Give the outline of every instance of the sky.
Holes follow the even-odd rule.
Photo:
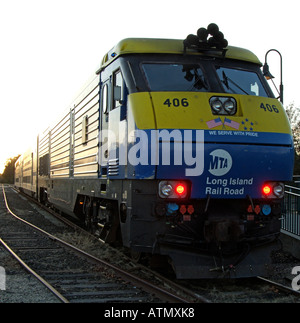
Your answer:
[[[122,39],[130,37],[185,39],[188,34],[196,34],[199,27],[206,27],[213,22],[219,25],[230,45],[247,48],[255,53],[263,63],[265,59],[265,53],[270,49],[277,49],[282,53],[283,63],[284,106],[294,103],[296,107],[300,107],[299,86],[300,64],[298,59],[300,47],[299,36],[300,30],[298,8],[297,2],[289,0],[283,2],[275,0],[226,1],[214,0],[210,1],[192,0],[181,1],[175,0],[153,0],[149,1],[125,0],[0,0],[0,174],[7,159],[21,154],[36,143],[36,135],[44,130],[68,108],[75,95],[90,77],[96,72],[105,53]],[[278,53],[272,52],[268,55],[268,63],[278,85],[280,80],[280,62]]]

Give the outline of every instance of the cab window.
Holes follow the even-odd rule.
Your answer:
[[[146,78],[148,86],[151,91],[201,91],[206,92],[209,90],[208,83],[200,66],[196,64],[187,64],[165,63],[144,63],[142,66],[144,74]]]
[[[225,92],[233,94],[242,94],[247,95],[269,97],[265,90],[262,83],[259,78],[257,74],[253,71],[237,69],[224,67],[216,67],[217,73],[222,85]]]
[[[107,114],[109,111],[109,105],[108,88],[108,84],[104,84],[102,91],[102,110],[104,114]]]
[[[113,105],[112,109],[118,108],[119,107],[122,105],[123,93],[123,78],[120,70],[119,69],[113,73]]]

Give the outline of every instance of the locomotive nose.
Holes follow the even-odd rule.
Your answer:
[[[222,219],[218,221],[217,220],[207,221],[204,227],[204,235],[207,242],[214,242],[218,243],[221,242],[238,241],[244,230],[244,226],[239,223],[239,219],[233,220]]]

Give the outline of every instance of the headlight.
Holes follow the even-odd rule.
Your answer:
[[[265,196],[269,196],[271,194],[272,190],[271,186],[267,184],[263,186],[262,191]]]
[[[213,115],[235,115],[237,111],[237,104],[236,100],[232,97],[226,97],[212,96],[209,101]]]
[[[283,198],[284,192],[284,188],[283,184],[278,184],[274,186],[273,191],[274,195],[281,198],[282,196]]]
[[[262,188],[262,197],[265,198],[283,198],[285,192],[284,191],[284,183],[280,182],[268,182],[264,184]]]
[[[221,111],[223,106],[221,101],[219,100],[214,100],[211,104],[212,109],[216,112],[220,112]]]
[[[236,113],[236,107],[235,102],[234,102],[231,100],[227,100],[224,104],[224,108],[226,112],[230,115],[232,115]]]
[[[164,184],[160,189],[160,193],[165,197],[169,197],[173,191],[173,189],[172,185],[168,184]]]
[[[189,191],[189,186],[187,182],[185,181],[180,181],[172,180],[170,181],[161,181],[159,184],[158,193],[160,198],[169,199],[182,199],[187,198]]]

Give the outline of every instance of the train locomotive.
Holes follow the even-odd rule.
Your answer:
[[[165,257],[171,264],[178,279],[228,277],[247,277],[265,274],[266,265],[270,260],[270,252],[276,247],[281,225],[281,208],[284,191],[284,182],[291,180],[293,171],[293,142],[289,122],[282,104],[276,99],[261,70],[262,64],[251,51],[229,45],[217,25],[211,24],[206,28],[200,28],[196,35],[189,35],[185,40],[167,39],[131,38],[122,40],[104,56],[100,68],[79,93],[66,112],[54,125],[38,136],[36,147],[20,157],[15,166],[15,186],[33,196],[41,202],[82,219],[87,227],[106,243],[119,243],[128,248],[137,260],[143,254]]]

